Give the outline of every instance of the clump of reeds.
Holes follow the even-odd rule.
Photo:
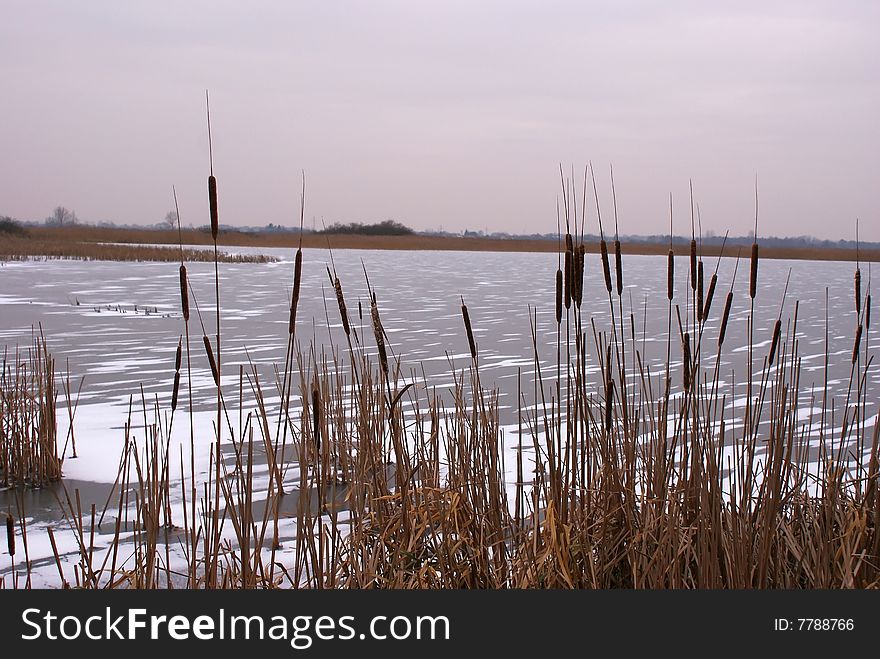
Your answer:
[[[57,401],[55,362],[41,333],[34,337],[31,347],[25,353],[16,349],[11,353],[6,349],[0,369],[0,482],[4,487],[24,485],[32,487],[41,487],[61,479],[63,458],[59,449],[57,438],[56,407]]]

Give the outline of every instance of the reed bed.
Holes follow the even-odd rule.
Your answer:
[[[407,372],[383,329],[381,295],[365,273],[370,310],[357,305],[360,324],[351,322],[343,285],[333,267],[325,303],[328,316],[341,324],[332,345],[301,347],[297,334],[302,256],[297,250],[287,329],[287,359],[268,383],[253,365],[239,368],[237,402],[220,386],[220,316],[212,342],[200,317],[206,354],[217,386],[217,410],[206,469],[197,468],[191,391],[190,313],[184,253],[179,251],[183,321],[174,366],[170,409],[156,401],[129,415],[114,491],[103,506],[82,507],[78,491],[63,497],[64,522],[49,529],[59,585],[86,588],[870,588],[880,586],[880,425],[865,383],[870,367],[870,283],[854,276],[853,351],[846,357],[851,375],[845,404],[814,395],[801,383],[797,303],[781,297],[779,314],[768,337],[758,335],[754,307],[762,255],[756,241],[749,254],[748,360],[745,372],[722,378],[720,364],[729,342],[734,282],[719,280],[717,262],[705,261],[696,233],[684,257],[668,252],[666,360],[648,361],[637,328],[642,324],[624,289],[626,254],[618,238],[615,197],[615,240],[607,243],[596,191],[594,209],[601,237],[596,263],[584,243],[589,179],[585,170],[581,199],[573,177],[562,177],[559,268],[545,274],[555,287],[556,348],[555,369],[546,369],[537,338],[537,315],[532,316],[534,376],[519,377],[517,432],[505,431],[500,421],[498,391],[481,379],[478,313],[461,300],[462,328],[470,359],[458,365],[449,396],[441,396],[423,374]],[[6,529],[11,547],[27,550],[25,511],[18,510]],[[171,429],[179,415],[189,419],[190,449],[171,450]],[[77,552],[58,552],[53,535],[63,528],[76,537]],[[608,312],[587,308],[585,288],[603,291]],[[17,587],[33,567],[27,559],[4,584]],[[674,275],[680,258],[687,258],[687,285],[681,288]],[[209,179],[213,221],[216,211],[216,179]],[[243,405],[244,392],[251,392],[255,405]],[[219,270],[214,289],[220,306]],[[726,290],[725,305],[712,302]],[[134,415],[144,418],[136,432]]]
[[[3,488],[21,486],[38,488],[60,480],[63,460],[60,454],[56,430],[56,413],[57,391],[54,359],[47,348],[45,338],[40,334],[33,338],[31,347],[24,352],[5,350],[0,368],[0,484]]]
[[[0,242],[0,261],[55,260],[149,261],[174,262],[180,259],[180,248],[131,244],[121,245],[71,241],[60,239],[11,238]],[[220,262],[231,263],[264,263],[276,261],[273,257],[262,255],[244,255],[219,252],[216,259]],[[205,250],[187,249],[183,251],[187,261],[214,262],[214,253]]]

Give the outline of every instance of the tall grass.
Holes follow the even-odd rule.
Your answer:
[[[34,336],[31,347],[24,352],[5,350],[0,368],[0,487],[30,486],[37,489],[61,479],[62,460],[56,433],[56,413],[57,391],[54,359],[48,350],[45,339],[41,333]]]

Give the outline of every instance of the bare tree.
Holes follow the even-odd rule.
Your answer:
[[[76,224],[78,220],[74,211],[68,209],[62,206],[57,206],[52,213],[45,221],[47,225],[58,226],[63,226],[66,224]]]
[[[176,210],[170,210],[166,215],[163,222],[163,228],[168,228],[166,229],[172,230],[177,227],[178,219],[178,215]]]

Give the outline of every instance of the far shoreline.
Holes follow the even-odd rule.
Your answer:
[[[557,241],[539,239],[410,235],[391,236],[384,235],[331,234],[272,232],[256,233],[221,229],[218,243],[219,247],[285,248],[296,249],[301,244],[303,248],[423,251],[462,251],[528,253],[556,253],[561,249]],[[211,245],[212,241],[209,232],[189,228],[182,231],[99,227],[76,225],[67,227],[28,227],[30,239],[62,243],[125,243],[135,245],[144,244],[177,246],[180,239],[184,245]],[[759,237],[760,254],[763,258],[832,261],[880,261],[880,249],[856,249],[828,247],[783,247],[762,245]],[[667,255],[669,244],[622,240],[621,245],[623,254],[640,255]],[[723,256],[734,257],[739,253],[748,257],[748,246],[729,245],[724,248]],[[721,245],[703,245],[699,252],[706,257],[720,256]],[[585,241],[586,252],[599,253],[599,242],[594,240]],[[688,244],[674,244],[675,255],[686,255],[690,250]]]

